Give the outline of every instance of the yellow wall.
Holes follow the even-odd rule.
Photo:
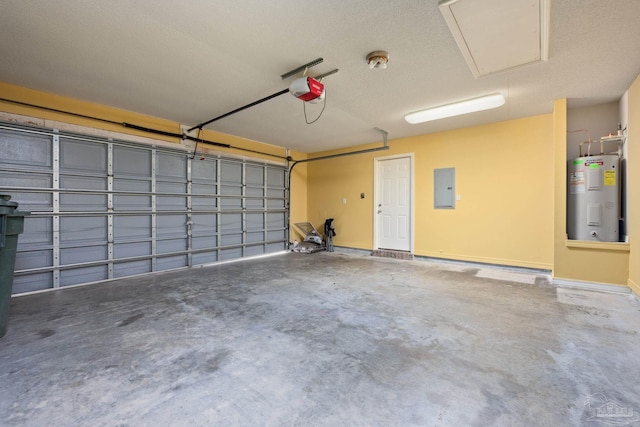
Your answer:
[[[307,174],[308,172],[306,163],[302,163],[295,166],[291,173],[291,178],[290,187],[291,191],[290,210],[290,232],[289,241],[292,242],[295,240],[301,241],[304,236],[301,236],[293,225],[298,222],[304,222],[308,221],[308,213],[307,209],[308,205],[307,194]],[[307,159],[306,155],[300,153],[296,153],[294,159],[298,160]]]
[[[312,162],[307,163],[308,169],[308,211],[309,219],[319,231],[323,231],[325,219],[334,218],[333,224],[337,234],[334,243],[338,245],[351,248],[372,249],[373,205],[373,162],[374,154],[370,153]],[[309,155],[310,158],[342,152],[357,150],[353,148],[349,150],[339,150]],[[357,147],[358,150],[378,147],[383,144],[372,144],[365,146]],[[376,155],[388,155],[390,151],[379,151]],[[360,193],[365,193],[365,199],[360,198]],[[345,197],[347,202],[343,204]]]
[[[631,188],[628,194],[628,217],[630,244],[613,250],[610,245],[575,247],[566,244],[566,100],[555,101],[553,114],[539,116],[391,141],[389,150],[297,165],[291,176],[291,223],[309,220],[320,229],[326,218],[333,217],[337,233],[335,245],[364,249],[374,249],[374,158],[413,152],[415,162],[414,253],[418,255],[539,268],[552,269],[555,278],[602,283],[627,284],[640,294],[640,248],[634,244],[640,237],[640,194]],[[11,85],[0,83],[0,97],[119,122],[126,122],[180,134],[178,123]],[[0,111],[177,143],[174,138],[150,135],[117,125],[0,101]],[[629,89],[629,136],[628,183],[640,182],[640,174],[635,166],[640,156],[640,147],[632,142],[640,137],[640,76]],[[433,168],[455,167],[456,171],[456,193],[461,196],[454,210],[434,210],[433,205]],[[286,154],[282,148],[211,131],[203,131],[203,138],[240,147],[281,155]],[[261,158],[246,152],[200,146],[205,150]],[[306,159],[306,154],[293,152],[295,159]],[[357,149],[378,147],[382,144],[371,144]],[[315,153],[311,157],[338,152]],[[302,237],[293,233],[291,239]]]
[[[20,102],[103,119],[120,123],[125,122],[166,132],[181,133],[179,123],[118,109],[16,86],[0,82],[0,97]],[[151,134],[131,129],[118,124],[113,124],[51,111],[19,105],[13,103],[0,101],[0,111],[6,112],[93,128],[177,143],[180,142],[175,138]],[[238,147],[260,151],[280,156],[285,156],[285,149],[209,130],[203,130],[200,136],[205,139]],[[199,145],[199,149],[207,149],[239,155],[283,162],[273,157],[255,154],[214,146]]]
[[[554,261],[553,278],[588,282],[623,285],[627,283],[629,268],[629,253],[624,249],[627,245],[619,244],[620,248],[610,249],[614,244],[604,244],[592,243],[583,247],[571,247],[567,240],[566,225],[566,170],[567,158],[566,151],[567,129],[566,125],[567,107],[565,99],[554,102],[553,120],[554,164]]]
[[[627,170],[629,187],[627,193],[627,219],[628,223],[629,239],[631,246],[629,257],[629,273],[628,284],[636,294],[640,295],[640,190],[637,188],[640,183],[640,76],[638,76],[630,88],[628,94],[628,98],[629,104],[628,109],[628,168]]]
[[[308,213],[316,228],[328,217],[334,217],[337,235],[334,241],[335,245],[373,250],[374,240],[374,158],[414,152],[415,170],[415,232],[414,253],[418,255],[539,268],[551,269],[553,258],[553,178],[552,149],[552,118],[551,114],[390,141],[391,150],[309,163],[308,192]],[[461,196],[454,210],[437,210],[433,208],[433,168],[455,167],[456,171],[456,193]],[[365,199],[359,197],[364,191]]]
[[[128,122],[136,125],[173,133],[181,133],[179,123],[65,97],[53,94],[33,90],[0,82],[0,97],[28,104],[36,105],[117,122]],[[21,105],[0,101],[0,112],[12,113],[34,118],[54,121],[130,135],[139,136],[175,143],[179,142],[176,138],[161,136],[138,131],[119,125]],[[291,222],[305,221],[307,216],[306,189],[306,168],[298,166],[298,170],[291,176]],[[282,148],[221,133],[208,130],[201,132],[201,138],[234,146],[282,156],[286,156],[286,151]],[[280,163],[285,161],[273,157],[242,151],[200,144],[197,150],[225,153],[232,155],[263,159]],[[305,158],[304,154],[292,151],[291,156],[296,159]]]

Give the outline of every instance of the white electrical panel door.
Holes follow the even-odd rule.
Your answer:
[[[455,208],[455,199],[454,195],[455,191],[455,168],[442,168],[434,170],[434,208],[439,209],[451,209]]]

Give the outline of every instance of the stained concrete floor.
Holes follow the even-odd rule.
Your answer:
[[[570,426],[639,425],[640,402],[640,302],[634,295],[556,288],[540,275],[459,265],[385,259],[338,253],[318,253],[311,255],[292,254],[13,298],[8,333],[0,342],[0,425],[12,426],[438,426]],[[594,411],[608,403],[627,410],[627,418]]]

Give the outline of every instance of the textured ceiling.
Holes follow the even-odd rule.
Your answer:
[[[194,125],[287,88],[293,77],[283,81],[279,75],[321,56],[325,60],[308,73],[313,76],[337,68],[341,71],[324,79],[327,92],[326,109],[316,124],[305,124],[302,102],[287,94],[218,121],[206,128],[310,153],[381,140],[375,126],[387,130],[391,139],[551,112],[553,100],[567,97],[572,108],[619,100],[640,70],[640,0],[551,0],[550,60],[475,80],[438,10],[437,0],[326,0],[321,2],[304,0],[134,0],[87,1],[83,0],[1,0],[0,19],[0,81]],[[496,92],[504,93],[508,103],[498,109],[412,126],[402,119],[407,112]],[[364,58],[369,51],[384,49],[392,55],[387,70],[369,70]],[[316,117],[322,105],[306,105],[310,120]]]

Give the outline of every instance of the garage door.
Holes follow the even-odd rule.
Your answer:
[[[10,194],[19,204],[19,209],[33,212],[25,221],[25,229],[19,239],[13,294],[86,283],[278,252],[286,249],[286,226],[288,219],[286,204],[286,167],[282,165],[207,155],[193,159],[184,151],[122,141],[115,141],[0,122],[0,194]]]

